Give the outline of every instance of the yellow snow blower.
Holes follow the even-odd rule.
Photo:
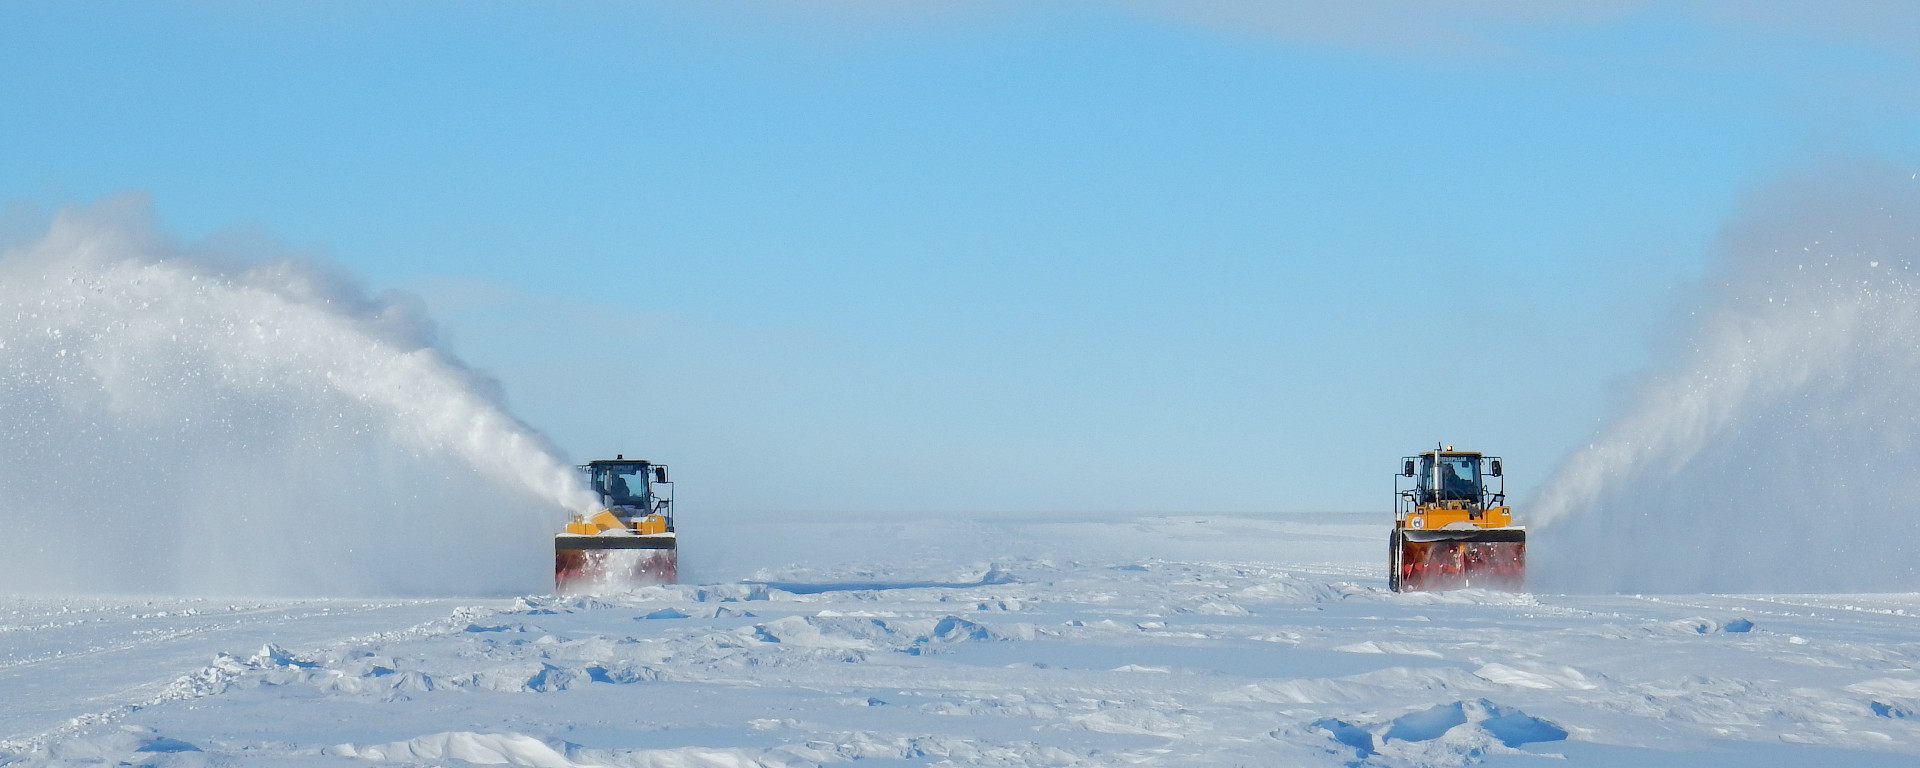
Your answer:
[[[1517,591],[1524,588],[1526,529],[1513,525],[1510,507],[1506,506],[1501,458],[1453,449],[1452,445],[1441,447],[1404,459],[1395,480],[1395,525],[1390,537],[1389,587],[1394,591],[1421,591],[1479,587]],[[1411,478],[1410,488],[1401,488],[1401,478]],[[1487,480],[1498,480],[1498,488],[1489,488]]]
[[[617,591],[641,585],[673,583],[677,577],[677,542],[672,513],[672,487],[666,466],[642,460],[625,460],[622,454],[611,460],[595,460],[581,467],[591,491],[600,498],[602,509],[593,515],[574,514],[563,532],[555,536],[555,590],[559,594]]]

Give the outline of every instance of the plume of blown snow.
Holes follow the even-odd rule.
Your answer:
[[[357,281],[300,258],[242,255],[177,245],[156,232],[143,199],[125,198],[59,212],[41,237],[0,253],[0,479],[0,574],[11,591],[94,591],[225,594],[469,594],[535,591],[545,583],[551,527],[563,510],[589,508],[593,501],[543,438],[504,410],[490,382],[433,345],[432,328],[415,300],[399,294],[370,295]]]
[[[1645,378],[1629,408],[1562,464],[1531,505],[1535,527],[1530,558],[1535,586],[1552,589],[1651,592],[1920,590],[1920,507],[1912,482],[1920,461],[1920,181],[1884,168],[1858,165],[1827,170],[1775,186],[1754,198],[1743,217],[1724,232],[1713,264],[1683,322],[1677,322],[1667,362]]]

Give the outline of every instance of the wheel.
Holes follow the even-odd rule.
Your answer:
[[[1390,534],[1389,545],[1389,589],[1393,592],[1400,592],[1400,579],[1401,565],[1400,560],[1402,535],[1397,528]]]

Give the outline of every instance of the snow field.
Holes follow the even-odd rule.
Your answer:
[[[1664,765],[1912,765],[1920,751],[1920,616],[1917,596],[1534,596],[1473,591],[1393,595],[1369,568],[1385,537],[1377,526],[1217,516],[862,528],[855,524],[814,534],[853,550],[895,555],[849,564],[823,543],[812,564],[766,569],[711,583],[653,587],[616,595],[476,601],[310,601],[237,605],[195,600],[19,599],[6,604],[0,675],[9,692],[0,762],[34,765],[521,765],[525,766],[1250,765],[1401,766],[1613,764]],[[976,561],[979,525],[1015,533],[1008,557]],[[27,684],[40,693],[31,705],[14,697]],[[1221,559],[1179,557],[1212,549]]]

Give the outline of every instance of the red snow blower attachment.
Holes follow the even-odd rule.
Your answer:
[[[1524,590],[1526,529],[1512,524],[1511,509],[1506,505],[1501,459],[1471,452],[1456,452],[1448,445],[1404,459],[1395,482],[1395,525],[1390,537],[1389,587],[1394,591],[1424,591],[1477,587],[1515,591]],[[1412,478],[1411,488],[1401,489],[1400,478]],[[1488,479],[1499,481],[1497,489],[1488,488]]]
[[[555,590],[559,595],[619,591],[638,586],[673,583],[677,577],[677,540],[672,517],[672,490],[667,467],[646,461],[629,461],[618,455],[615,460],[597,460],[581,467],[592,491],[601,499],[602,510],[590,516],[575,513],[563,533],[555,535]]]

